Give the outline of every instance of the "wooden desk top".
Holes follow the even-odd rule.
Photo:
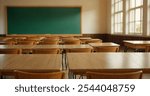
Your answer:
[[[34,45],[33,49],[34,48],[58,48],[62,49],[64,47],[61,45]]]
[[[0,48],[3,49],[8,48],[12,48],[25,49],[31,49],[35,46],[31,45],[0,45]]]
[[[68,62],[69,66],[69,70],[72,72],[82,72],[91,71],[112,70],[143,70],[145,72],[150,73],[150,53],[67,53]]]
[[[61,48],[59,49],[63,48],[62,45],[0,45],[0,48],[4,49],[7,48],[13,48],[26,49],[39,48]]]
[[[61,64],[62,62],[61,57],[62,59],[61,55],[57,54],[32,54],[34,55],[30,54],[25,54],[13,55],[9,54],[5,55],[6,54],[0,54],[0,70],[1,72],[6,71],[6,72],[10,71],[8,72],[15,70],[22,70],[37,71],[60,71],[62,68]]]
[[[122,42],[126,43],[135,44],[144,44],[142,45],[146,44],[150,44],[150,41],[133,41],[135,40],[131,41],[125,40]]]
[[[111,42],[108,42],[104,43],[89,43],[89,45],[91,45],[93,47],[102,47],[105,46],[103,47],[112,46],[119,46],[121,45]]]
[[[63,46],[63,50],[64,49],[77,48],[92,48],[90,45],[86,44],[82,45],[61,45]]]

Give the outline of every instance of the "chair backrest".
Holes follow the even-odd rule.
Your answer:
[[[19,49],[0,49],[0,54],[21,54],[21,50]]]
[[[64,79],[64,72],[58,72],[44,73],[39,73],[27,72],[15,70],[14,72],[15,76],[15,79]]]
[[[2,41],[1,40],[0,45],[15,45],[15,42],[13,41]]]
[[[67,45],[80,45],[81,43],[81,41],[79,40],[73,39],[75,40],[71,39],[73,40],[68,40],[64,41],[64,44]]]
[[[0,39],[1,41],[5,41],[12,40],[12,37],[1,37]]]
[[[32,49],[32,54],[59,54],[60,53],[60,49],[58,48],[47,48],[49,49],[41,48],[35,48],[37,49]]]
[[[102,43],[102,40],[100,39],[91,39],[84,42],[87,44],[92,43]]]
[[[104,46],[102,47],[98,47],[94,48],[94,51],[97,52],[118,52],[119,51],[119,47],[115,46]]]
[[[39,45],[58,45],[59,42],[57,41],[42,41],[44,42],[40,42]]]
[[[49,39],[58,40],[61,38],[58,36],[50,36],[45,38],[45,39]]]
[[[134,71],[136,72],[132,72],[120,73],[109,73],[111,72],[107,73],[103,73],[93,72],[88,72],[86,73],[87,79],[141,79],[142,77],[142,73],[144,72],[140,71]]]
[[[146,46],[146,50],[144,51],[149,52],[150,52],[150,46]]]
[[[18,40],[17,45],[33,45],[37,43],[34,41],[19,41]]]
[[[73,53],[79,53],[77,52],[82,53],[91,53],[92,52],[92,48],[74,48],[66,50],[66,52]]]
[[[42,37],[38,37],[34,36],[36,37],[27,37],[26,40],[37,40],[35,41],[41,40],[44,38]]]

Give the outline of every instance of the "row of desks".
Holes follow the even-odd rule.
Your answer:
[[[145,50],[146,48],[146,46],[150,46],[150,41],[148,41],[138,40],[140,41],[134,40],[129,41],[131,40],[124,40],[124,46],[126,47],[125,50],[126,52],[128,49],[129,48],[135,49],[135,51],[136,51],[140,49]]]
[[[88,71],[112,71],[118,72],[127,71],[143,70],[144,73],[150,73],[150,53],[67,53],[67,57],[69,69],[69,72],[74,73],[76,73],[77,72],[82,74]],[[47,54],[49,55],[43,54],[20,54],[16,55],[6,54],[1,54],[0,57],[0,72],[3,73],[12,72],[15,70],[22,70],[29,71],[42,72],[61,71],[62,69],[62,59],[60,54]]]
[[[119,45],[111,42],[107,43],[91,43],[88,45],[89,44],[75,45],[0,45],[1,50],[2,49],[9,48],[15,48],[26,49],[41,48],[58,48],[62,49],[77,48],[89,48],[96,47],[111,46],[118,46],[119,48]]]

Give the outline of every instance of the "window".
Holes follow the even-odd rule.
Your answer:
[[[112,0],[112,20],[113,18],[112,25],[112,32],[115,33],[121,33],[119,34],[123,33],[123,0]]]
[[[111,33],[115,34],[119,34],[134,35],[144,35],[148,34],[148,31],[143,28],[147,28],[143,26],[145,25],[146,27],[148,24],[149,36],[150,34],[150,27],[149,29],[150,23],[150,0],[112,0],[111,4],[112,6],[112,11],[111,15],[112,23],[111,27],[112,31]],[[149,21],[148,23],[146,22],[148,18],[146,17],[147,15],[146,11],[147,12],[148,12],[149,17]],[[149,9],[146,7],[148,4],[147,2],[149,2]]]
[[[127,29],[128,33],[126,34],[142,34],[143,32],[143,0],[128,0],[127,5],[127,12],[128,16],[127,14],[128,18],[127,23],[127,27],[128,31]]]

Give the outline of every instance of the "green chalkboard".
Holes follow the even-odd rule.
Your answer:
[[[81,8],[79,7],[7,7],[7,34],[81,34]]]

